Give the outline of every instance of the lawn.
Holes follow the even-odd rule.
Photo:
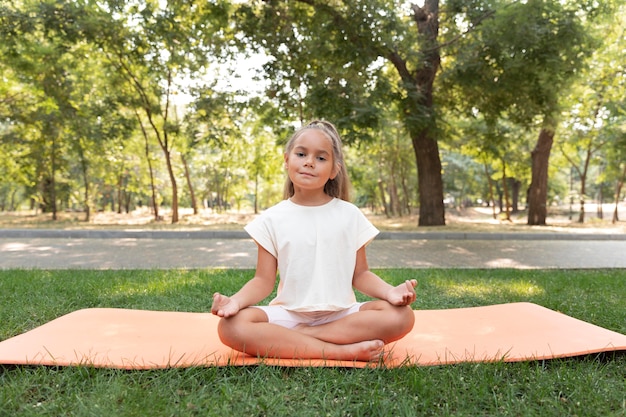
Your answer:
[[[274,415],[321,416],[511,415],[518,416],[626,416],[626,354],[611,354],[543,362],[499,363],[389,369],[287,368],[264,366],[125,371],[84,367],[48,367],[0,366],[0,416],[28,415],[79,416],[259,416]],[[172,270],[168,271],[0,270],[0,339],[5,339],[80,308],[103,307],[207,312],[213,291],[234,292],[251,276],[252,271],[232,270]],[[626,270],[417,270],[395,269],[376,271],[389,282],[396,283],[415,276],[420,283],[416,309],[432,309],[475,306],[520,301],[530,301],[626,335]]]

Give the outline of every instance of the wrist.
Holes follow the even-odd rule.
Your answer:
[[[232,296],[234,297],[231,297],[231,301],[237,308],[237,310],[241,310],[243,308],[242,305],[242,301],[240,301],[236,296]]]

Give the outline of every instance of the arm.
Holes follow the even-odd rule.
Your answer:
[[[252,305],[256,304],[268,296],[274,288],[276,280],[277,266],[277,262],[276,258],[261,246],[258,245],[257,266],[255,276],[250,280],[236,293],[229,298],[216,292],[213,297],[212,313],[222,317],[229,317],[235,315],[242,309]]]
[[[355,271],[353,278],[353,287],[366,295],[387,301],[391,304],[396,305],[409,305],[416,299],[416,295],[414,287],[418,284],[416,280],[408,280],[398,286],[394,287],[369,270],[365,248],[363,245],[357,252]]]

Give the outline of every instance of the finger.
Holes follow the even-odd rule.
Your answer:
[[[213,294],[213,304],[214,306],[219,304],[221,299],[221,294],[217,292]]]

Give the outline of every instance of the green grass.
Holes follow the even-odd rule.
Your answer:
[[[626,416],[626,355],[610,355],[540,362],[473,364],[431,367],[410,367],[394,369],[284,368],[267,366],[175,369],[140,371],[130,371],[76,367],[0,366],[0,416],[26,415],[119,416],[263,416],[268,415],[309,416],[414,416],[418,415],[491,416]],[[250,277],[251,272],[238,270],[102,271],[78,271],[0,270],[0,339],[5,339],[77,309],[92,307],[116,307],[159,310],[208,311],[213,291],[234,292]],[[428,309],[462,307],[521,301],[530,301],[618,332],[626,334],[626,270],[577,271],[557,270],[395,270],[377,271],[389,282],[399,282],[412,276],[419,280],[419,296],[414,308]]]

